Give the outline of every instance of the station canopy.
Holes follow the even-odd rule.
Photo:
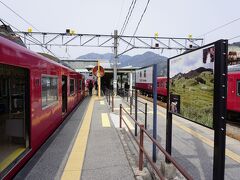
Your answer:
[[[62,63],[66,64],[71,67],[71,68],[76,70],[78,72],[82,73],[86,73],[90,71],[96,66],[97,66],[98,62],[96,59],[76,59],[74,60],[61,60]],[[104,69],[105,73],[113,73],[113,63],[108,60],[100,60],[100,67],[101,65]],[[117,67],[117,71],[120,73],[125,73],[129,72],[134,71],[140,67],[126,66],[125,67]],[[117,65],[119,66],[119,64]]]

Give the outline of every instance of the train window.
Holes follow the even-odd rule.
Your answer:
[[[79,88],[77,89],[82,90],[82,80],[79,80]]]
[[[78,82],[79,81],[75,80],[75,88],[77,92],[78,86]]]
[[[240,80],[238,80],[237,83],[237,96],[240,96]]]
[[[74,88],[75,80],[74,79],[70,79],[70,95],[73,95],[74,93]]]
[[[57,77],[49,76],[43,76],[41,80],[42,86],[42,107],[44,107],[48,106],[52,104],[58,100],[58,79]]]

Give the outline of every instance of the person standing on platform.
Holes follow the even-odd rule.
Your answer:
[[[89,95],[92,96],[92,92],[93,86],[92,80],[90,80],[88,86],[89,91]]]
[[[94,84],[95,85],[95,89],[97,95],[98,93],[98,84],[97,79]]]

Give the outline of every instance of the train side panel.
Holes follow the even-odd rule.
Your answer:
[[[228,89],[227,96],[228,94],[227,105],[227,110],[229,111],[240,112],[240,72],[232,72],[228,74]]]

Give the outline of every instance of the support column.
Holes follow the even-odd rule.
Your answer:
[[[114,56],[113,69],[114,73],[112,74],[114,75],[113,78],[113,90],[115,96],[117,93],[117,60],[118,62],[117,48],[118,32],[117,30],[114,30]]]
[[[132,95],[132,72],[130,72],[129,75],[129,90],[130,92],[129,91],[131,97]]]

